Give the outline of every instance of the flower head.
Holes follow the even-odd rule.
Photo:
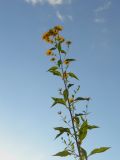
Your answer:
[[[59,25],[58,25],[54,27],[56,30],[61,31],[63,30],[63,27]]]
[[[65,72],[63,74],[63,79],[67,79],[68,78],[68,74],[69,73]]]
[[[63,62],[65,65],[69,65],[70,61],[66,60]]]
[[[53,54],[52,50],[48,49],[50,50],[47,50],[46,55],[49,56],[53,55]]]
[[[42,36],[42,39],[49,43],[53,43],[54,42],[54,38],[59,34],[59,30],[60,32],[63,28],[63,27],[59,25],[57,26],[56,26],[48,31],[49,32],[45,32]],[[61,42],[65,40],[64,39],[63,37],[60,37],[60,40]]]
[[[69,98],[69,103],[70,103],[74,102],[74,98],[72,97],[73,98]]]

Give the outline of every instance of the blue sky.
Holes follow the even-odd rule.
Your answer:
[[[50,156],[63,148],[59,141],[54,141],[55,132],[52,128],[59,126],[61,122],[57,115],[57,107],[51,110],[49,106],[51,105],[51,96],[57,95],[57,89],[61,83],[46,72],[50,65],[50,63],[44,55],[44,53],[48,47],[41,39],[41,34],[49,29],[49,28],[59,24],[64,26],[64,36],[73,42],[70,52],[78,61],[73,66],[73,70],[79,75],[81,88],[80,96],[89,96],[93,99],[89,104],[90,118],[91,122],[100,126],[101,128],[90,133],[87,140],[84,145],[89,151],[96,147],[105,146],[110,146],[112,147],[108,152],[92,157],[91,160],[108,160],[119,159],[120,129],[119,123],[120,119],[119,112],[120,114],[120,76],[119,72],[120,66],[120,30],[119,12],[120,0],[83,0],[14,0],[10,1],[6,0],[1,0],[0,3],[0,82],[0,160],[48,160],[61,159]]]

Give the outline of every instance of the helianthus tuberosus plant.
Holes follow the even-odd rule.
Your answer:
[[[67,116],[65,116],[60,110],[58,113],[62,119],[64,124],[65,125],[54,128],[58,133],[55,138],[60,138],[60,136],[62,141],[65,145],[65,148],[61,151],[55,154],[54,156],[58,156],[62,157],[71,156],[78,160],[88,160],[89,157],[97,153],[100,153],[105,151],[109,149],[109,147],[102,147],[94,149],[90,152],[88,153],[83,146],[83,141],[84,141],[86,137],[88,132],[93,129],[98,128],[98,126],[89,124],[87,117],[88,113],[87,108],[87,104],[84,111],[77,112],[80,110],[76,107],[83,101],[88,101],[91,99],[88,97],[81,97],[77,96],[78,92],[79,92],[80,86],[79,87],[78,85],[76,89],[73,89],[75,84],[71,82],[73,78],[74,79],[79,80],[75,73],[69,71],[69,68],[70,64],[76,60],[73,58],[68,57],[68,50],[71,44],[71,41],[67,41],[60,33],[63,29],[63,27],[58,25],[43,34],[42,39],[53,46],[50,49],[46,51],[46,54],[50,59],[52,66],[47,70],[54,75],[59,77],[63,82],[63,86],[59,90],[59,97],[52,97],[53,103],[51,107],[53,107],[56,105],[62,105],[68,112]],[[65,46],[67,47],[66,51],[64,50]]]

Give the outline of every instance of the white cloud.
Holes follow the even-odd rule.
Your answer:
[[[40,4],[38,3],[42,4],[46,1],[44,0],[24,0],[28,3],[31,3],[33,5]]]
[[[61,11],[56,11],[56,15],[59,20],[63,22],[64,21],[66,20],[73,21],[73,16],[71,15],[64,15],[59,12]]]
[[[104,23],[105,22],[105,18],[98,18],[98,17],[94,19],[94,22],[97,23]]]
[[[94,22],[97,23],[105,23],[106,21],[104,13],[105,14],[104,12],[110,9],[110,8],[112,4],[111,0],[105,0],[103,4],[103,5],[100,6],[94,10],[95,14]]]
[[[63,22],[64,21],[64,17],[58,10],[56,13],[57,18],[61,21]]]
[[[48,0],[48,3],[52,5],[59,5],[63,4],[63,0]]]
[[[32,4],[32,5],[41,4],[47,3],[53,6],[57,5],[61,5],[65,3],[68,4],[72,3],[71,2],[71,0],[25,0],[26,2]]]
[[[108,10],[111,6],[112,2],[107,0],[106,0],[103,5],[104,6],[101,6],[96,9],[95,10],[96,13],[101,12]]]

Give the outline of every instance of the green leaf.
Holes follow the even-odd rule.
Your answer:
[[[67,89],[65,89],[63,93],[65,101],[69,100],[68,99],[68,94],[69,94]]]
[[[68,72],[69,76],[78,80],[80,80],[78,78],[74,73],[70,72],[69,73]]]
[[[85,122],[85,118],[84,120],[83,115],[80,115],[81,120],[84,122]]]
[[[91,152],[89,155],[90,156],[97,153],[101,153],[106,151],[107,150],[111,148],[109,147],[100,147],[102,148],[97,148],[92,151]]]
[[[83,148],[81,147],[80,149],[82,153],[82,156],[83,160],[87,160],[87,151]]]
[[[57,127],[55,128],[53,128],[61,133],[57,134],[58,135],[54,138],[56,139],[57,138],[64,133],[65,133],[65,132],[70,134],[70,129],[69,128]]]
[[[57,63],[58,64],[59,68],[62,63],[61,59],[60,61],[59,59]]]
[[[76,101],[85,101],[83,100],[89,101],[91,99],[88,97],[79,97],[74,100]]]
[[[69,151],[65,150],[63,151],[62,151],[52,156],[56,156],[65,157],[69,155],[71,155],[71,153]]]
[[[78,114],[74,114],[77,116],[81,116],[86,115],[84,113],[80,113]]]
[[[57,127],[53,129],[57,130],[61,132],[65,132],[70,133],[70,129],[68,128],[61,127]]]
[[[61,73],[59,71],[53,70],[48,71],[54,74],[52,75],[60,76],[61,78]]]
[[[82,143],[82,140],[86,137],[87,133],[88,125],[87,121],[84,121],[80,128],[79,133],[79,138]]]
[[[52,97],[52,98],[54,101],[54,102],[51,107],[55,106],[57,104],[61,104],[66,106],[66,104],[64,100],[65,99],[59,98]]]
[[[62,48],[61,50],[61,42],[60,44],[59,42],[57,47],[59,52],[61,52]]]
[[[69,88],[73,86],[75,84],[68,84],[67,88],[68,87]]]
[[[71,145],[71,149],[74,151],[75,148],[74,143],[74,141]]]
[[[77,61],[74,59],[65,59],[65,61],[72,62],[73,61]]]
[[[60,133],[56,135],[55,139],[56,139],[64,133],[65,132],[60,132]]]
[[[92,130],[91,129],[99,128],[99,126],[93,125],[88,125],[88,129]]]
[[[50,68],[47,70],[50,72],[52,72],[58,69],[58,67],[56,66],[54,66]]]
[[[55,50],[57,48],[55,47],[51,48],[49,49],[51,50]]]

